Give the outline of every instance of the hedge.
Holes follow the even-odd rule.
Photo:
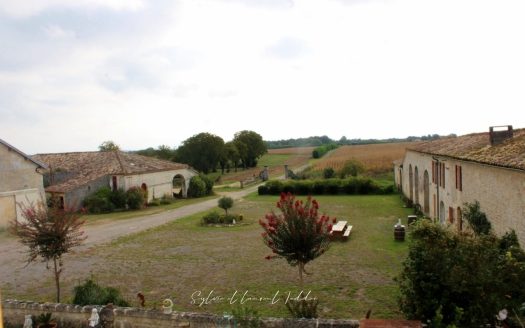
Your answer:
[[[350,195],[367,194],[390,194],[394,192],[394,184],[385,185],[381,185],[369,178],[355,177],[344,179],[339,179],[307,180],[295,180],[281,181],[275,180],[269,181],[264,185],[258,187],[258,195],[278,195],[283,192],[289,192],[296,195],[329,195],[346,194]]]
[[[312,157],[316,159],[319,158],[323,157],[328,151],[338,148],[338,145],[336,144],[327,144],[315,148],[312,153]]]

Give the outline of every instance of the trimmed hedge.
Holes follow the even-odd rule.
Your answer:
[[[351,177],[353,178],[341,179],[307,180],[295,180],[281,181],[275,180],[269,181],[264,185],[258,187],[258,195],[277,195],[289,192],[296,195],[329,195],[346,194],[350,195],[365,194],[390,194],[394,192],[394,185],[390,184],[385,186],[380,185],[371,179],[359,177]]]

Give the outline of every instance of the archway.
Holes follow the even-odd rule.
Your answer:
[[[186,187],[185,177],[180,174],[178,174],[173,177],[172,182],[172,191],[173,197],[178,198],[185,198],[186,196]]]
[[[413,200],[413,173],[411,163],[409,166],[409,198],[412,202]]]
[[[441,201],[439,205],[439,215],[440,223],[443,224],[445,223],[445,207],[443,201]]]
[[[415,204],[419,204],[419,178],[418,169],[416,165],[414,172],[415,170],[415,184],[414,182],[415,188]]]

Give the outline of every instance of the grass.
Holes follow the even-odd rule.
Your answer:
[[[193,204],[201,202],[207,200],[220,197],[217,195],[214,195],[201,198],[177,199],[172,203],[165,205],[154,206],[139,210],[129,211],[125,211],[101,214],[92,214],[84,215],[83,218],[86,222],[86,224],[98,224],[109,221],[130,219],[136,217],[155,214]]]
[[[240,301],[232,305],[228,301],[237,290],[237,296],[246,292],[249,297],[273,298],[276,294],[282,300],[275,304],[265,301],[249,301],[244,304],[257,309],[262,316],[289,316],[283,302],[288,293],[295,297],[300,291],[297,268],[291,267],[283,260],[264,260],[269,251],[262,241],[258,220],[275,208],[277,197],[252,195],[236,202],[231,212],[243,214],[246,225],[231,227],[204,227],[199,224],[203,213],[190,216],[144,232],[120,238],[109,245],[98,247],[68,258],[64,277],[63,290],[68,298],[75,283],[90,276],[90,270],[73,267],[78,263],[90,262],[91,272],[100,284],[119,288],[130,302],[137,306],[136,294],[139,290],[145,295],[147,307],[159,307],[160,302],[168,297],[173,300],[178,311],[204,311],[216,313],[230,312]],[[396,299],[398,288],[393,279],[401,270],[401,263],[407,253],[407,244],[393,241],[393,226],[399,217],[404,218],[411,212],[403,207],[398,195],[381,196],[323,196],[315,197],[320,203],[321,211],[333,217],[348,220],[353,227],[352,234],[347,242],[334,242],[329,251],[306,266],[311,275],[306,277],[303,290],[311,292],[310,296],[320,299],[319,312],[322,317],[335,318],[362,318],[370,308],[375,318],[401,318]],[[14,298],[22,296],[44,301],[52,299],[53,292],[51,275],[37,279],[16,291],[8,290],[4,293],[6,297]],[[197,306],[199,292],[202,297],[210,294],[223,297],[223,301],[201,306]]]

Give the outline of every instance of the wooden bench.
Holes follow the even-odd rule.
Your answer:
[[[343,239],[345,239],[346,240],[349,236],[353,227],[354,226],[351,225],[347,226],[347,227],[343,234]]]

